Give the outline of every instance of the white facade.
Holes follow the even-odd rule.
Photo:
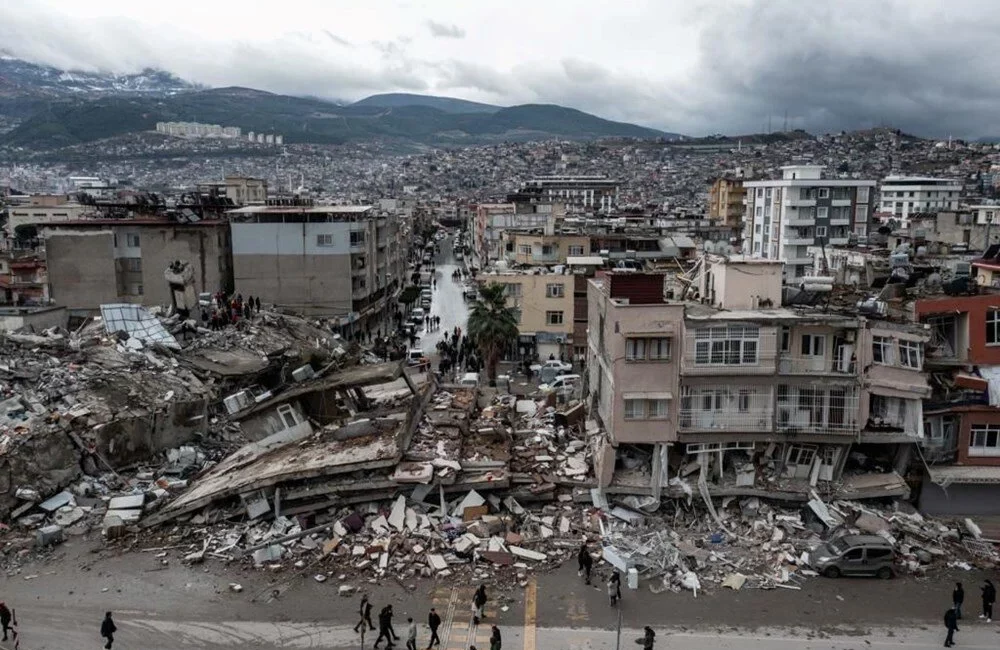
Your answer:
[[[897,220],[906,228],[911,215],[922,213],[932,213],[941,210],[954,210],[958,208],[962,186],[957,180],[922,177],[888,176],[883,180],[880,195],[880,203],[877,210],[880,221],[885,222],[891,219]]]
[[[823,179],[821,166],[807,165],[782,166],[782,179],[746,182],[746,211],[744,217],[744,254],[754,258],[779,260],[785,263],[784,278],[787,283],[810,273],[814,263],[809,253],[809,246],[847,244],[850,235],[865,236],[869,233],[876,180]]]
[[[982,204],[978,205],[970,205],[964,208],[974,213],[974,223],[977,225],[1000,224],[1000,204]]]

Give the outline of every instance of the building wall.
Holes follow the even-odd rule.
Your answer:
[[[1000,304],[1000,297],[990,294],[973,296],[945,297],[923,300],[918,300],[915,304],[915,315],[918,320],[936,314],[947,314],[964,313],[968,315],[966,320],[968,329],[967,339],[968,343],[967,359],[971,364],[1000,365],[1000,345],[989,345],[986,341],[986,312]]]
[[[226,242],[228,225],[221,224],[217,226],[178,227],[173,225],[162,227],[143,227],[140,233],[142,268],[141,274],[143,289],[142,303],[148,305],[171,305],[170,291],[163,272],[174,260],[187,261],[193,266],[196,292],[214,293],[230,285],[230,272]]]
[[[42,205],[29,205],[10,209],[8,227],[12,235],[18,227],[24,225],[34,225],[72,220],[77,219],[93,211],[91,207],[69,202],[52,204],[52,201],[47,201]]]
[[[51,307],[28,310],[0,308],[0,331],[14,331],[23,327],[30,327],[36,332],[53,327],[66,327],[68,320],[67,312],[65,307]]]
[[[964,515],[979,516],[1000,514],[1000,488],[994,484],[963,484],[953,483],[945,489],[933,483],[925,476],[921,489],[919,501],[920,510],[929,515]]]
[[[516,234],[513,236],[514,250],[507,255],[516,263],[527,265],[542,265],[565,264],[567,257],[571,255],[570,251],[572,247],[581,247],[583,255],[588,255],[590,250],[590,237],[571,235],[538,235]],[[548,254],[543,253],[543,246],[551,246],[553,250]]]
[[[732,259],[721,259],[710,262],[710,273],[704,276],[705,283],[712,282],[709,286],[702,287],[703,296],[711,299],[711,305],[724,309],[754,309],[767,304],[776,307],[781,305],[782,297],[782,273],[783,269],[781,264],[750,260],[745,262]]]
[[[979,454],[971,449],[973,427],[977,425],[989,425],[1000,427],[1000,410],[985,407],[963,410],[958,428],[957,451],[956,464],[961,465],[990,466],[1000,466],[1000,455],[996,456]]]
[[[103,231],[59,234],[46,236],[46,250],[51,299],[58,305],[64,306],[71,310],[95,310],[100,304],[120,302],[115,281],[115,265],[113,253],[113,234],[108,230]]]

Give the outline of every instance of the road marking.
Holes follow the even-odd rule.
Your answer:
[[[454,618],[455,608],[457,601],[457,589],[451,588],[442,628],[443,634],[441,635],[441,647],[450,648],[450,637],[452,632],[452,628],[455,623]]]
[[[537,596],[537,587],[536,580],[533,576],[529,581],[524,593],[524,637],[523,650],[536,650],[536,618]]]

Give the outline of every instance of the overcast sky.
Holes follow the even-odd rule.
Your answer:
[[[564,104],[607,117],[689,134],[754,132],[784,124],[820,132],[888,124],[923,135],[964,137],[1000,134],[996,43],[1000,28],[1000,0],[424,0],[284,0],[276,2],[89,0],[11,0],[0,3],[0,46],[17,56],[66,68],[132,71],[149,66],[166,69],[185,79],[213,86],[240,85],[283,93],[353,100],[378,92],[399,91],[446,95],[507,105],[532,102]]]

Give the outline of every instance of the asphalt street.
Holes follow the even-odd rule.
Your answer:
[[[435,346],[445,335],[449,335],[458,326],[465,332],[469,311],[463,296],[463,287],[461,281],[452,278],[452,274],[456,269],[463,268],[455,260],[452,247],[453,239],[449,237],[440,242],[441,253],[436,257],[435,275],[437,284],[432,293],[431,315],[441,317],[440,327],[429,331],[425,329],[420,335],[419,345],[427,355],[437,359]]]

